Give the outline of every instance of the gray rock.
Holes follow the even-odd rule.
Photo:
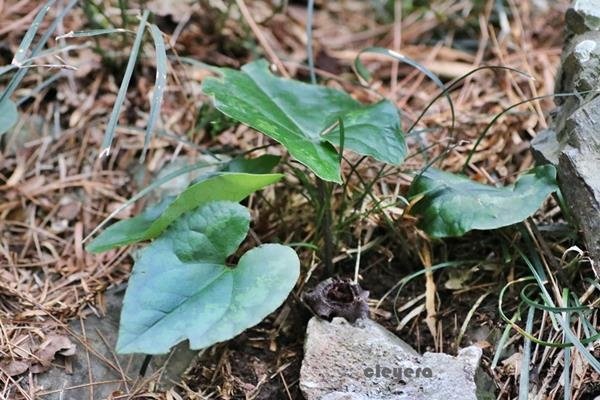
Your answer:
[[[557,139],[556,131],[550,129],[546,129],[538,133],[535,138],[531,142],[532,149],[536,161],[543,164],[549,162],[554,165],[558,165],[558,157],[560,150],[560,145]]]
[[[139,372],[145,357],[144,355],[115,356],[114,350],[117,338],[119,317],[125,288],[109,290],[105,295],[106,315],[102,318],[91,316],[82,321],[85,328],[85,342],[90,350],[87,351],[80,341],[75,338],[70,339],[77,345],[76,353],[67,360],[71,363],[71,373],[67,373],[65,369],[56,366],[43,374],[35,375],[35,384],[38,389],[36,399],[53,400],[78,400],[92,398],[96,400],[111,399],[114,393],[127,393],[139,378]],[[199,353],[189,350],[187,341],[174,348],[169,355],[153,357],[148,367],[145,377],[156,376],[155,381],[164,388],[173,386]],[[73,320],[69,326],[83,340],[83,331],[79,320]],[[95,384],[89,386],[90,381]]]
[[[600,0],[575,0],[572,7],[567,11],[566,18],[566,27],[569,32],[576,34],[594,30],[600,30]]]
[[[597,266],[600,262],[600,145],[598,141],[600,136],[588,137],[591,141],[577,147],[569,144],[560,153],[558,173],[563,193],[580,227],[589,252]],[[592,111],[600,123],[600,109]],[[600,104],[599,98],[593,102],[597,108]],[[590,144],[595,145],[595,149],[591,148]]]
[[[332,322],[313,317],[308,323],[304,358],[301,369],[300,387],[307,400],[357,400],[367,399],[392,400],[462,400],[477,399],[476,392],[475,376],[482,353],[480,348],[473,346],[461,350],[457,357],[441,353],[426,353],[422,356],[407,344],[375,322],[367,319],[360,319],[353,325],[341,318],[334,318]]]
[[[561,75],[560,90],[563,92],[584,92],[594,90],[600,88],[600,31],[591,31],[574,36],[568,43],[563,51],[561,66]],[[571,98],[577,100],[576,96]]]
[[[600,264],[600,173],[600,131],[598,127],[600,123],[600,99],[597,94],[589,91],[600,91],[600,0],[576,0],[566,14],[566,38],[555,92],[574,92],[578,95],[555,99],[560,104],[552,129],[555,133],[543,132],[531,143],[535,155],[557,166],[560,187],[570,209],[581,230],[588,251],[596,265]]]

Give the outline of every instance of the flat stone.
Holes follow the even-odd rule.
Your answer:
[[[412,347],[372,320],[361,319],[352,324],[341,318],[334,318],[331,323],[314,316],[308,323],[304,358],[301,369],[300,387],[307,400],[360,400],[364,399],[395,400],[462,400],[477,399],[477,389],[475,378],[482,352],[480,348],[473,346],[460,350],[456,357],[441,353],[432,353],[428,352],[421,356]]]
[[[114,394],[126,394],[139,378],[139,372],[145,359],[145,355],[115,355],[114,350],[117,340],[119,319],[125,286],[105,292],[106,314],[101,318],[92,315],[83,320],[83,324],[78,320],[73,320],[68,326],[79,338],[70,338],[76,345],[75,355],[62,359],[62,365],[70,365],[69,374],[63,366],[61,369],[61,361],[55,361],[55,366],[45,373],[34,375],[35,383],[37,390],[36,399],[53,400],[108,399]],[[148,367],[145,378],[156,374],[159,387],[167,389],[176,383],[195,358],[198,352],[189,350],[187,341],[177,346],[167,355],[153,357]],[[81,344],[80,339],[86,343],[87,348]]]

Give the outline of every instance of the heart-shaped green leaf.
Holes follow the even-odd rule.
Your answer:
[[[236,267],[232,268],[225,264],[226,258],[234,252],[247,234],[250,218],[248,210],[237,203],[219,201],[206,204],[181,216],[157,239],[140,252],[129,281],[122,311],[117,348],[118,353],[162,354],[181,341],[189,339],[191,349],[200,349],[221,341],[227,340],[256,324],[282,304],[294,286],[299,274],[299,259],[291,248],[275,244],[265,244],[249,251],[241,257]]]
[[[215,107],[226,115],[251,127],[271,137],[286,147],[290,154],[324,180],[340,182],[339,157],[334,147],[341,143],[337,128],[326,133],[341,117],[344,123],[344,147],[363,155],[368,155],[386,163],[400,164],[406,155],[406,146],[401,130],[398,111],[392,103],[386,100],[366,106],[358,102],[346,93],[330,88],[277,77],[270,73],[266,60],[260,60],[243,66],[241,71],[224,68],[217,69],[221,74],[222,78],[206,78],[203,83],[203,91],[213,97]]]
[[[4,100],[0,102],[0,135],[4,134],[7,131],[15,125],[18,120],[19,114],[15,103],[8,99],[4,99]]]
[[[460,236],[473,229],[488,230],[510,225],[520,222],[533,214],[548,195],[557,190],[555,167],[549,165],[537,167],[523,175],[513,185],[502,188],[493,187],[474,182],[466,177],[430,168],[412,182],[409,197],[424,196],[412,208],[413,213],[420,216],[419,226],[432,237]]]
[[[192,185],[175,198],[170,198],[134,217],[111,225],[86,246],[86,250],[93,253],[103,252],[113,248],[155,238],[177,218],[185,212],[211,201],[226,200],[237,202],[243,199],[255,191],[276,182],[282,178],[282,174],[220,173]]]

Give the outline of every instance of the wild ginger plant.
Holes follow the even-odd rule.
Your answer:
[[[177,197],[150,208],[137,217],[114,224],[88,245],[87,250],[96,252],[145,240],[153,240],[137,257],[124,301],[117,350],[122,353],[161,354],[182,340],[189,339],[191,348],[198,349],[231,338],[259,322],[283,302],[299,276],[299,258],[290,248],[279,245],[262,245],[244,255],[236,267],[227,266],[224,261],[240,244],[248,229],[249,215],[237,202],[256,190],[279,180],[282,174],[248,174],[222,171],[192,185]],[[388,164],[399,165],[404,160],[407,150],[398,110],[389,100],[383,100],[373,104],[361,104],[345,92],[322,86],[279,77],[270,72],[266,61],[258,60],[243,67],[241,71],[225,68],[212,68],[218,76],[205,79],[202,90],[212,98],[215,108],[231,118],[267,135],[285,147],[294,158],[313,172],[318,179],[335,184],[343,182],[340,170],[341,154],[346,149]],[[474,182],[465,177],[428,168],[417,175],[408,195],[417,200],[414,210],[421,216],[421,228],[433,237],[456,236],[472,229],[491,229],[516,223],[531,215],[547,195],[556,189],[554,167],[541,166],[522,176],[512,187],[496,188]]]

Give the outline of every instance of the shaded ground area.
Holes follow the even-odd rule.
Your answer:
[[[127,281],[132,261],[128,247],[94,256],[85,252],[83,240],[102,220],[176,160],[191,163],[209,153],[235,155],[248,151],[286,155],[264,137],[221,116],[199,92],[200,81],[210,72],[186,61],[186,57],[208,64],[237,68],[253,58],[266,57],[283,65],[296,78],[307,79],[305,42],[306,11],[304,2],[246,1],[252,20],[233,3],[207,0],[155,19],[170,47],[170,72],[159,131],[143,164],[139,162],[155,71],[151,42],[146,42],[129,89],[110,156],[99,159],[103,135],[127,60],[132,37],[126,34],[55,40],[57,45],[75,45],[49,61],[78,69],[38,67],[29,73],[14,97],[21,102],[22,120],[13,132],[3,136],[0,168],[0,398],[33,399],[36,395],[36,373],[68,365],[67,344],[53,346],[55,352],[44,351],[52,340],[79,342],[65,324],[74,319],[103,314],[104,291]],[[569,2],[510,2],[498,7],[494,1],[439,1],[428,7],[394,7],[394,2],[316,2],[313,37],[317,72],[321,83],[346,90],[361,101],[372,102],[384,95],[398,104],[407,128],[439,90],[419,72],[381,57],[365,55],[362,59],[375,76],[368,89],[360,84],[350,66],[360,50],[374,45],[398,50],[418,61],[449,82],[480,65],[504,65],[524,73],[488,69],[472,75],[452,93],[456,115],[454,132],[450,132],[451,112],[444,98],[436,102],[422,120],[419,131],[407,138],[411,154],[403,166],[383,169],[375,161],[358,162],[351,155],[343,165],[348,181],[335,191],[333,209],[340,211],[333,225],[339,241],[334,263],[340,276],[353,277],[358,252],[361,256],[359,282],[371,292],[371,316],[419,350],[444,351],[454,355],[459,347],[476,341],[484,350],[484,368],[494,379],[498,398],[513,398],[517,392],[519,335],[511,336],[507,355],[518,354],[493,370],[489,367],[504,325],[498,314],[498,295],[503,286],[526,272],[512,246],[521,242],[521,230],[510,228],[432,243],[419,231],[399,196],[405,195],[413,172],[436,158],[441,169],[460,171],[477,139],[494,115],[518,101],[552,92],[562,43],[563,15]],[[206,349],[176,388],[166,393],[157,387],[155,378],[139,379],[133,374],[122,388],[122,398],[178,399],[299,398],[298,381],[304,332],[310,313],[299,301],[302,291],[326,278],[318,253],[301,246],[302,276],[286,303],[259,325],[232,340]],[[549,124],[552,99],[541,99],[516,108],[500,119],[483,139],[464,170],[471,178],[487,184],[508,183],[533,164],[528,142]],[[253,223],[247,247],[263,242],[310,243],[318,241],[310,197],[290,174],[285,181],[251,197],[246,204],[252,211]],[[567,249],[580,243],[552,197],[534,218],[542,239],[538,243],[549,259],[560,261]],[[9,64],[40,3],[24,0],[0,3],[0,53],[0,64]],[[136,12],[128,13],[125,23],[116,2],[93,2],[69,12],[56,34],[95,28],[104,17],[111,26],[136,29]],[[557,350],[539,348],[540,368],[534,378],[552,398],[561,398]],[[575,357],[574,385],[578,398],[587,399],[600,394],[597,376]],[[456,260],[475,261],[410,281],[395,298],[394,284],[423,267]],[[143,211],[146,199],[118,214],[119,220]],[[514,311],[519,292],[508,291],[505,309]],[[588,265],[574,270],[572,280],[589,275]],[[297,165],[286,158],[285,171]]]

